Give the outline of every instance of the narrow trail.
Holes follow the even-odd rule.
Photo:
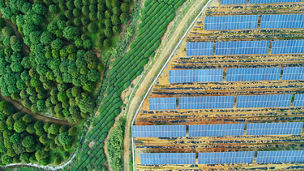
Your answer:
[[[140,106],[145,98],[141,99],[142,95],[149,91],[149,86],[151,89],[154,79],[158,77],[162,71],[155,77],[155,73],[157,73],[160,68],[164,67],[164,63],[167,59],[172,57],[175,51],[185,37],[186,34],[190,29],[197,19],[212,0],[205,0],[207,1],[200,0],[196,0],[187,11],[186,13],[180,21],[177,27],[171,35],[176,35],[170,37],[165,43],[165,48],[160,51],[159,56],[145,77],[140,81],[141,83],[130,102],[127,117],[124,142],[124,170],[129,171],[130,169],[129,165],[131,160],[130,158],[131,154],[132,146],[133,146],[130,129],[134,117],[136,117],[137,110]],[[200,11],[198,16],[193,16],[193,11]],[[188,23],[190,19],[194,18],[196,17],[195,21],[190,24]],[[184,35],[185,28],[188,29]],[[180,40],[179,44],[177,42]],[[133,167],[134,169],[134,162]]]
[[[41,114],[34,113],[28,109],[19,102],[14,100],[9,97],[6,97],[1,95],[0,97],[5,100],[11,103],[20,111],[24,113],[26,113],[33,116],[35,119],[40,120],[44,122],[48,122],[57,124],[64,125],[72,126],[74,125],[68,122],[68,121],[55,118],[51,117],[45,116]]]

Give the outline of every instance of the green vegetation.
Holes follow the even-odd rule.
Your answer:
[[[116,121],[116,125],[109,133],[109,139],[107,143],[106,144],[106,149],[109,156],[109,163],[112,170],[123,170],[123,151],[124,135],[125,121],[126,123],[125,118],[120,118],[120,119],[117,123]]]
[[[127,22],[129,18],[130,6],[133,0],[0,0],[0,92],[2,97],[8,97],[21,103],[32,112],[66,120],[72,124],[83,124],[83,120],[89,117],[94,111],[96,104],[96,98],[93,94],[96,88],[97,83],[101,81],[101,74],[104,70],[102,55],[116,43],[118,34],[121,32],[122,24]],[[24,162],[38,163],[44,165],[51,163],[57,165],[69,157],[72,151],[71,145],[76,140],[77,129],[73,128],[66,130],[59,126],[39,121],[27,122],[11,116],[19,112],[15,109],[14,113],[6,114],[5,123],[9,123],[10,127],[4,127],[5,136],[19,135],[19,139],[26,143],[16,149],[12,146],[5,146],[0,153],[1,164]],[[47,131],[30,126],[35,124],[39,126],[49,125]],[[29,152],[25,151],[32,147],[25,142],[34,142],[35,147]],[[27,138],[27,133],[33,138]],[[70,138],[72,133],[74,138]]]
[[[120,54],[121,51],[116,51],[115,55],[115,60],[112,59],[108,61],[105,76],[101,90],[101,96],[102,104],[98,114],[96,116],[92,116],[91,123],[92,128],[88,130],[88,132],[80,145],[81,147],[77,159],[73,164],[71,168],[77,170],[91,170],[95,169],[100,170],[106,169],[106,160],[104,152],[104,141],[110,128],[114,124],[114,119],[121,111],[123,103],[120,96],[123,90],[127,88],[135,78],[141,74],[150,57],[154,56],[155,51],[161,43],[161,39],[166,31],[168,24],[172,21],[175,16],[175,12],[178,7],[184,3],[184,0],[167,0],[161,1],[153,0],[145,1],[145,7],[142,11],[141,16],[141,24],[140,24],[137,32],[137,36],[130,46],[130,50],[126,54],[122,53]],[[120,151],[119,153],[112,156],[120,156]]]
[[[61,126],[56,124],[50,123],[44,123],[38,120],[36,120],[30,115],[19,112],[9,102],[1,100],[0,103],[0,151],[1,158],[0,161],[0,165],[6,165],[6,164],[23,162],[26,163],[37,163],[45,165],[52,163],[59,164],[66,159],[70,157],[71,152],[73,152],[73,146],[75,142],[77,134],[77,130],[75,127]]]

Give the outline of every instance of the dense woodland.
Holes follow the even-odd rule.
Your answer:
[[[76,123],[88,117],[95,107],[95,101],[91,94],[95,88],[96,82],[100,80],[100,74],[103,70],[103,65],[101,60],[92,49],[94,43],[101,49],[110,46],[111,39],[114,34],[118,34],[120,29],[120,23],[126,18],[126,14],[120,13],[129,9],[127,3],[121,3],[118,1],[81,1],[77,0],[73,1],[38,1],[33,3],[22,0],[12,0],[0,2],[0,11],[4,20],[1,20],[2,34],[1,40],[3,48],[1,52],[0,66],[1,70],[0,74],[1,92],[2,96],[9,96],[20,101],[34,113],[40,112],[45,113],[58,118],[64,118],[71,122]]]
[[[72,124],[76,125],[93,113],[96,103],[96,97],[92,94],[96,89],[98,82],[102,81],[101,74],[104,70],[104,65],[102,57],[103,52],[114,46],[123,24],[129,19],[131,0],[0,0],[0,47],[0,94],[20,103],[33,113],[66,120]],[[4,137],[0,148],[1,165],[22,162],[39,163],[45,165],[51,163],[59,164],[71,154],[70,146],[75,140],[74,134],[70,134],[69,127],[56,125],[58,131],[48,132],[54,125],[41,121],[36,121],[32,119],[26,120],[30,116],[19,112],[15,109],[11,112],[2,107],[4,114],[1,118],[1,127],[0,134]],[[32,140],[32,145],[19,145],[24,141]],[[21,129],[14,130],[14,124],[20,125]],[[69,136],[74,136],[70,140],[66,140]]]
[[[13,105],[6,101],[2,100],[0,102],[0,154],[1,156],[0,165],[3,165],[11,163],[17,163],[21,162],[26,163],[39,163],[45,165],[50,163],[59,164],[66,159],[70,157],[71,152],[73,152],[73,147],[72,147],[75,142],[77,134],[77,128],[75,127],[61,126],[56,124],[44,122],[35,119],[30,115],[19,112],[15,109]]]

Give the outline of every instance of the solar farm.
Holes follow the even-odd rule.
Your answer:
[[[137,115],[131,131],[134,144],[135,158],[135,165],[137,170],[177,170],[181,169],[198,170],[304,170],[304,59],[304,1],[300,0],[214,0],[196,22],[178,50],[168,63],[146,98]]]

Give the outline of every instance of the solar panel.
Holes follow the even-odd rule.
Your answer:
[[[294,101],[293,106],[297,107],[300,106],[298,107],[303,106],[304,106],[304,94],[296,94],[295,97]]]
[[[169,82],[172,83],[183,83],[202,82],[218,82],[223,80],[223,69],[207,69],[203,70],[170,70],[169,73]]]
[[[253,29],[257,28],[258,24],[258,15],[240,15],[238,16],[207,16],[205,19],[205,29],[208,30],[226,30],[245,29]]]
[[[149,98],[149,110],[165,110],[176,109],[176,98]]]
[[[187,45],[186,50],[187,56],[198,56],[213,55],[213,42],[187,42]]]
[[[182,164],[195,164],[196,160],[196,153],[144,153],[140,155],[141,157],[141,165],[166,165],[171,164],[175,165]]]
[[[132,126],[132,137],[172,137],[185,137],[186,135],[186,126],[184,125],[149,125],[145,126]]]
[[[247,0],[221,0],[221,4],[225,5],[240,4],[246,4],[247,2]]]
[[[272,46],[271,53],[274,54],[295,54],[304,53],[304,40],[282,40],[278,41],[273,41]]]
[[[217,125],[190,125],[189,128],[189,136],[192,137],[202,137],[219,136],[239,136],[243,134],[245,125],[243,124],[219,124]]]
[[[233,108],[234,104],[234,97],[232,96],[204,96],[200,97],[180,97],[179,100],[179,109],[218,109],[229,108]]]
[[[198,160],[198,164],[226,164],[243,163],[252,163],[253,161],[254,156],[255,152],[253,151],[240,151],[238,152],[219,152],[203,153],[199,153]]]
[[[228,68],[227,70],[226,77],[226,81],[253,81],[272,80],[279,80],[279,78],[281,74],[281,68],[277,67],[278,68]]]
[[[299,135],[302,133],[303,123],[304,122],[288,122],[284,123],[259,123],[247,124],[247,135]]]
[[[290,14],[288,15],[262,15],[261,18],[261,28],[304,28],[304,15],[302,14]]]
[[[247,96],[238,96],[237,99],[237,105],[236,103],[237,108],[249,108],[268,107],[289,107],[291,102],[292,96],[292,94],[279,94],[275,95],[265,95]]]
[[[304,152],[303,150],[300,150],[296,151],[258,151],[258,153],[256,161],[259,164],[264,164],[271,163],[275,164],[288,163],[304,163]]]
[[[280,3],[295,2],[301,2],[301,0],[249,0],[249,3],[254,4],[263,4],[276,3]]]
[[[282,80],[304,80],[304,67],[285,67],[284,70],[282,78]]]
[[[269,41],[229,41],[227,42],[217,42],[216,45],[216,55],[229,55],[248,54],[268,54],[269,45]]]

